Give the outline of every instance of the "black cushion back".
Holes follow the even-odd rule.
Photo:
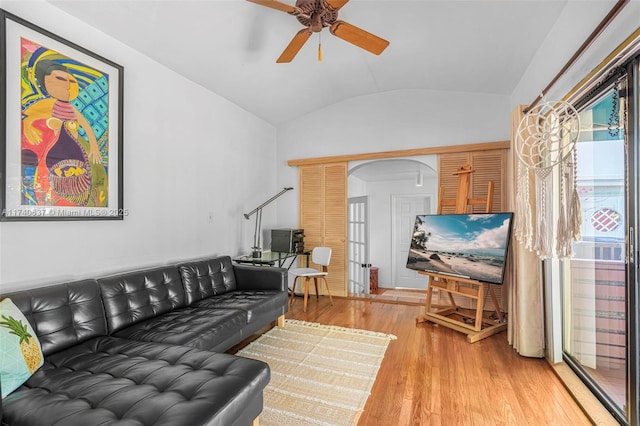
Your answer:
[[[170,267],[162,267],[134,272],[130,272],[97,279],[101,290],[109,332],[113,333],[138,322],[178,308],[186,306],[184,290],[178,270],[174,265]]]
[[[190,262],[179,265],[179,268],[186,294],[188,304],[211,296],[225,293],[236,289],[236,280],[232,262],[230,256],[223,256],[215,258]]]
[[[3,295],[11,299],[18,308],[24,313],[37,335],[40,342],[45,356],[67,348],[94,337],[106,335],[107,331],[106,322],[98,285],[95,280],[90,279],[29,290]]]

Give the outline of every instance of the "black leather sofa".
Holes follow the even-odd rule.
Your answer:
[[[44,356],[44,365],[23,385],[7,396],[0,406],[3,425],[202,425],[246,425],[254,423],[262,409],[262,394],[271,377],[266,363],[222,353],[274,321],[282,326],[287,308],[287,275],[285,269],[235,265],[227,255],[105,277],[60,284],[0,296],[9,297],[26,316],[39,338]]]

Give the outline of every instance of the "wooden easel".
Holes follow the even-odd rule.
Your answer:
[[[474,280],[421,271],[420,274],[429,276],[431,279],[428,287],[424,312],[415,319],[417,323],[430,321],[466,334],[468,343],[472,343],[490,336],[506,329],[507,323],[501,312],[496,295],[491,284]],[[468,206],[477,205],[485,205],[485,212],[490,213],[492,203],[494,186],[493,182],[489,182],[487,197],[483,199],[476,198],[468,199],[470,179],[470,175],[473,171],[470,165],[466,164],[456,171],[453,175],[458,175],[459,181],[456,199],[444,199],[444,188],[440,187],[439,194],[438,214],[442,213],[443,206],[455,206],[455,213],[466,213]],[[474,299],[476,306],[475,315],[471,315],[461,311],[454,299],[453,294]],[[484,318],[485,295],[487,288],[495,309],[497,322]],[[445,306],[432,304],[433,288],[447,292],[450,304]]]

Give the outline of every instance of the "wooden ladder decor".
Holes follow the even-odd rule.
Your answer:
[[[429,321],[452,329],[467,334],[467,342],[473,343],[507,329],[507,322],[502,313],[492,284],[465,278],[453,278],[449,276],[425,271],[417,272],[430,277],[425,305],[422,309],[422,313],[415,319],[417,323]],[[467,213],[468,207],[475,205],[485,205],[485,213],[490,213],[493,197],[494,183],[489,181],[487,198],[469,198],[470,175],[473,171],[470,165],[466,164],[453,173],[459,177],[457,197],[453,199],[444,199],[444,187],[439,188],[439,200],[437,213],[442,215],[442,207],[455,207],[455,213]],[[475,300],[475,315],[462,311],[455,301],[453,294]],[[496,321],[484,317],[485,295],[487,291],[495,307]],[[450,305],[434,305],[432,301],[434,289],[447,293]]]

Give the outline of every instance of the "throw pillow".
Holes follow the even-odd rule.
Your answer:
[[[8,297],[0,301],[0,372],[1,394],[3,398],[24,383],[43,363],[43,357],[41,347],[36,335],[28,321],[22,313]]]

